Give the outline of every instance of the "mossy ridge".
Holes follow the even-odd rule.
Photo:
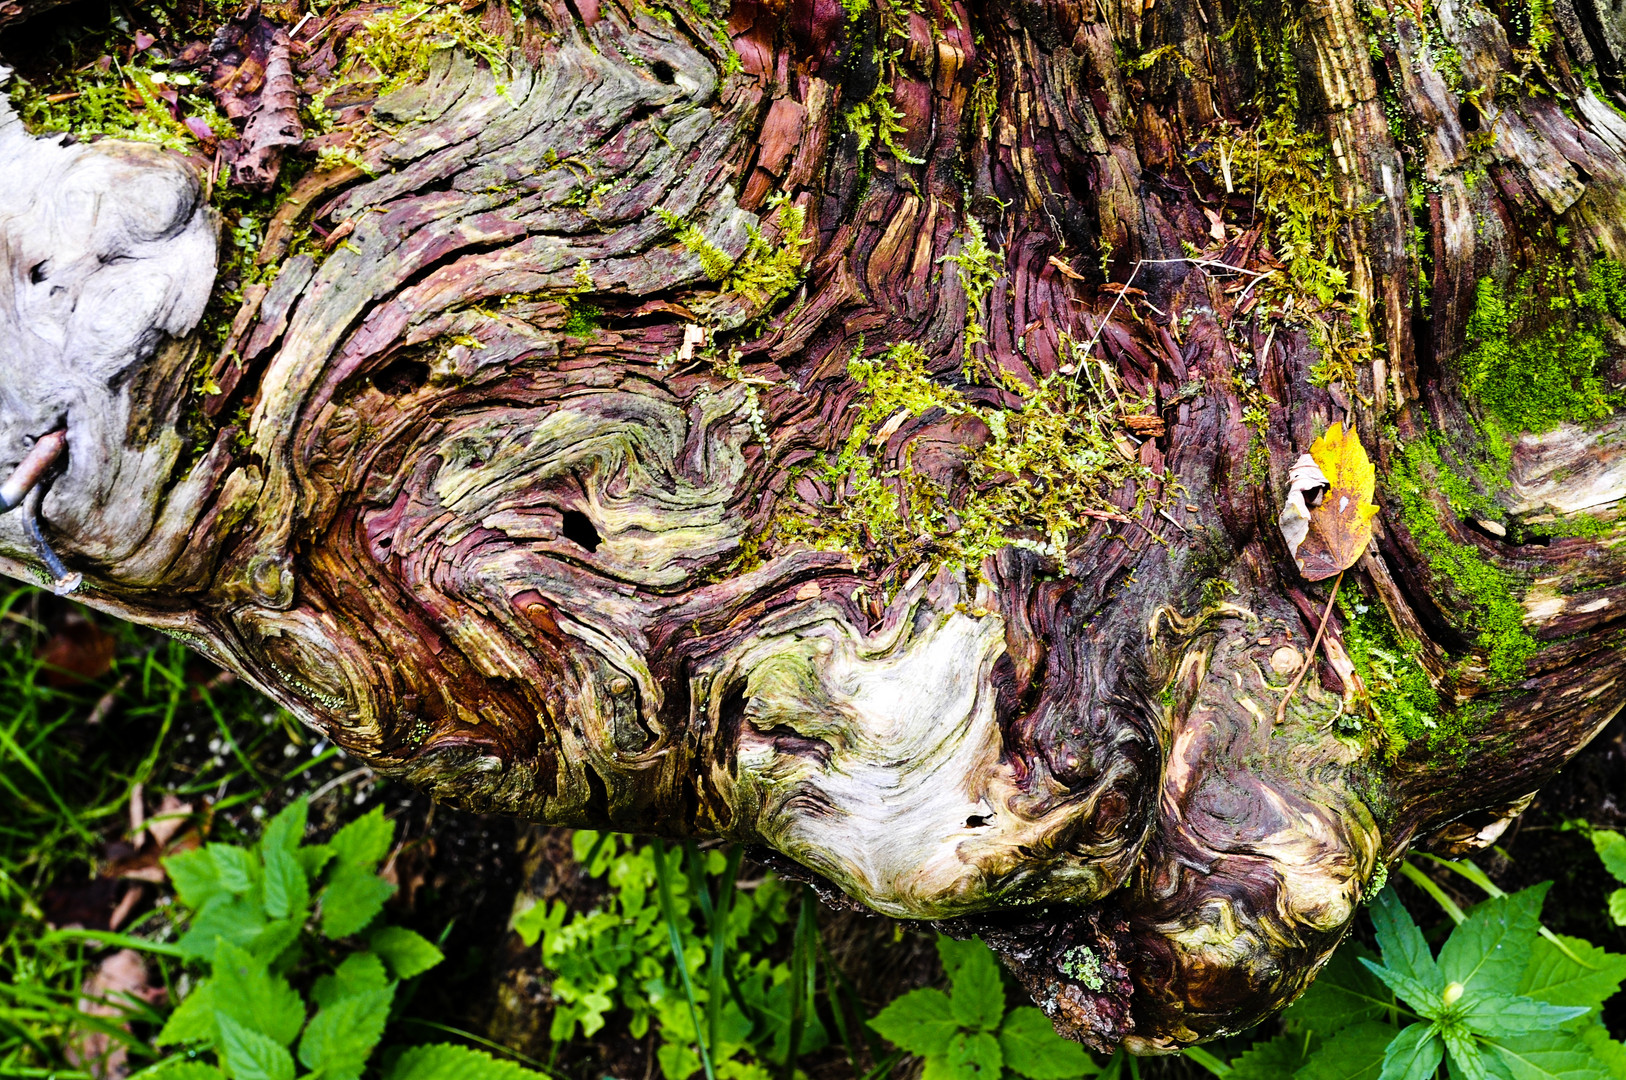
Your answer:
[[[1606,386],[1599,369],[1610,357],[1610,347],[1601,320],[1626,320],[1626,276],[1620,264],[1607,258],[1595,260],[1586,271],[1584,286],[1578,283],[1578,269],[1555,262],[1521,272],[1508,289],[1489,276],[1477,283],[1475,305],[1466,330],[1470,347],[1457,362],[1467,392],[1476,398],[1483,409],[1511,432],[1545,433],[1565,422],[1583,423],[1608,417],[1623,401],[1621,391]]]
[[[507,57],[509,44],[484,29],[479,20],[456,5],[439,4],[422,0],[407,0],[396,7],[380,12],[365,21],[345,42],[343,75],[348,76],[361,64],[371,70],[380,82],[379,97],[426,78],[433,55],[457,47],[486,61],[498,81],[499,93],[510,76]]]
[[[1130,480],[1138,483],[1137,509],[1145,502],[1152,471],[1122,454],[1112,437],[1119,407],[1101,386],[1086,387],[1070,376],[1055,374],[1032,385],[1002,373],[997,383],[1022,402],[1016,409],[979,406],[932,376],[924,350],[909,342],[894,343],[878,356],[865,357],[861,341],[849,362],[849,374],[862,385],[857,419],[841,449],[812,473],[836,493],[831,502],[804,513],[783,514],[775,526],[775,542],[846,553],[855,561],[901,568],[901,574],[931,560],[972,571],[1003,547],[1017,546],[1062,559],[1070,540],[1103,517],[1121,519],[1124,514],[1106,495]],[[989,430],[988,442],[967,454],[965,488],[956,492],[914,470],[911,446],[897,470],[883,470],[876,446],[906,421],[935,411],[979,419]]]
[[[805,234],[806,208],[793,204],[787,195],[780,193],[769,197],[764,218],[778,214],[780,235],[777,242],[769,240],[756,224],[747,224],[748,244],[737,261],[710,241],[699,227],[662,208],[654,212],[673,233],[676,240],[699,259],[703,273],[726,292],[735,292],[760,309],[765,309],[790,292],[800,283],[803,272],[803,249],[812,242]]]
[[[1424,437],[1407,443],[1391,459],[1383,487],[1391,505],[1399,506],[1400,518],[1433,573],[1444,583],[1457,602],[1459,630],[1473,634],[1478,650],[1484,654],[1492,685],[1505,686],[1522,679],[1527,661],[1539,648],[1523,625],[1524,610],[1517,598],[1515,577],[1484,559],[1472,546],[1453,541],[1441,523],[1439,511],[1429,493],[1441,490],[1449,471],[1434,444]]]
[[[1336,727],[1346,735],[1368,735],[1386,763],[1393,766],[1412,744],[1421,740],[1432,754],[1459,760],[1467,754],[1469,736],[1480,716],[1472,709],[1442,707],[1442,697],[1416,656],[1418,644],[1398,633],[1380,607],[1355,590],[1348,590],[1339,597],[1344,647],[1367,691],[1369,715],[1375,726],[1369,726],[1356,716],[1339,716]]]

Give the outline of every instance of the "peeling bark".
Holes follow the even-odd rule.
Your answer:
[[[1377,714],[1307,651],[1327,595],[1300,578],[1274,525],[1295,459],[1331,421],[1352,422],[1385,478],[1405,475],[1408,447],[1474,442],[1485,415],[1459,367],[1479,279],[1542,263],[1626,260],[1626,152],[1620,16],[1600,0],[1559,4],[1553,42],[1536,51],[1481,5],[1454,0],[1373,20],[1343,0],[1266,17],[1228,3],[881,7],[735,4],[722,26],[692,12],[604,1],[483,14],[507,62],[436,48],[423,75],[381,95],[348,64],[345,42],[382,8],[369,4],[274,30],[246,130],[238,183],[266,186],[284,161],[343,146],[352,160],[306,171],[284,191],[223,348],[201,354],[217,234],[196,170],[149,148],[33,137],[0,105],[0,473],[65,426],[67,463],[48,477],[38,516],[88,604],[165,629],[251,680],[347,750],[454,803],[553,823],[745,841],[773,849],[835,897],[990,941],[1064,1032],[1098,1047],[1164,1052],[1250,1026],[1308,986],[1385,867],[1415,843],[1450,852],[1479,845],[1626,702],[1626,567],[1612,523],[1626,485],[1617,416],[1513,436],[1508,485],[1480,492],[1501,522],[1455,513],[1444,490],[1379,486],[1379,535],[1345,585],[1382,612],[1464,727],[1461,746],[1388,753]],[[1060,536],[1011,520],[1007,546],[969,568],[941,555],[980,497],[1027,480],[973,468],[1033,392],[1060,377],[1095,387],[1131,473],[1078,496],[1084,526]],[[1299,132],[1326,141],[1330,183],[1349,221],[1333,240],[1348,294],[1298,318],[1261,281],[1291,273],[1269,213],[1208,151],[1291,91]],[[838,553],[787,540],[784,524],[857,502],[856,487],[818,468],[843,448],[867,397],[848,360],[906,342],[954,397],[888,417],[862,445],[905,498],[908,543]],[[1531,644],[1516,678],[1503,677],[1450,565],[1461,549],[1511,583]],[[0,570],[29,580],[39,563],[19,512],[0,517]],[[336,127],[293,150],[292,89],[326,96]],[[1583,510],[1603,522],[1596,536],[1533,542],[1527,525]],[[1366,327],[1376,349],[1330,384],[1311,370]],[[802,274],[782,296],[744,272],[786,249]],[[1626,331],[1609,315],[1600,379],[1620,386]],[[1297,663],[1315,663],[1307,698],[1272,720]],[[1356,648],[1350,614],[1334,610],[1328,657]],[[983,290],[975,273],[977,235],[1001,255]],[[1290,70],[1260,68],[1270,29]]]

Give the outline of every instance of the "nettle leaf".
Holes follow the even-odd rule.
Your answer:
[[[215,1037],[214,1006],[211,980],[203,978],[179,1004],[167,1019],[163,1028],[154,1040],[155,1045],[164,1046],[212,1041]]]
[[[347,860],[339,864],[321,895],[321,932],[330,939],[342,938],[361,931],[379,914],[384,904],[395,892],[395,886],[378,877],[369,866],[364,868]]]
[[[1444,1055],[1444,1046],[1432,1023],[1418,1022],[1407,1027],[1393,1037],[1387,1048],[1379,1080],[1426,1080],[1433,1076]]]
[[[433,968],[444,960],[443,952],[422,936],[409,929],[396,926],[386,926],[373,932],[369,940],[371,947],[388,965],[395,978],[408,979]]]
[[[263,853],[264,863],[263,904],[267,915],[274,919],[287,919],[297,912],[303,913],[309,902],[309,886],[303,868],[293,852],[281,846],[266,846]]]
[[[225,1072],[234,1080],[294,1080],[294,1067],[292,1057],[284,1046],[260,1032],[241,1024],[229,1015],[222,1013],[217,1017],[219,1032],[217,1048]]]
[[[1592,830],[1591,839],[1595,849],[1607,870],[1620,882],[1626,883],[1626,836],[1612,830]]]
[[[1098,1068],[1078,1044],[1057,1035],[1050,1021],[1040,1009],[1030,1006],[1023,1006],[1012,1010],[1005,1018],[997,1036],[1006,1067],[1030,1080],[1067,1080],[1098,1072]]]
[[[1520,996],[1487,996],[1474,999],[1464,1015],[1465,1022],[1475,1031],[1488,1036],[1512,1035],[1527,1032],[1557,1028],[1570,1021],[1586,1015],[1591,1010],[1585,1006],[1559,1006]]]
[[[335,853],[330,846],[323,844],[301,846],[294,853],[308,880],[314,880],[332,859]]]
[[[344,997],[334,1004],[321,1010],[311,1021],[299,1043],[299,1061],[325,1080],[357,1080],[383,1033],[394,997],[394,985]]]
[[[1520,995],[1557,1005],[1597,1007],[1618,991],[1626,976],[1626,955],[1611,953],[1579,938],[1560,936],[1564,949],[1540,936],[1533,944],[1531,958],[1518,988]]]
[[[1626,1046],[1612,1038],[1607,1028],[1599,1020],[1595,1019],[1577,1032],[1577,1036],[1588,1048],[1603,1067],[1607,1074],[1615,1078],[1626,1077]]]
[[[324,1008],[345,997],[376,990],[388,985],[389,981],[382,959],[372,952],[362,951],[350,954],[338,966],[333,974],[319,977],[312,986],[311,999],[318,1007]]]
[[[1607,903],[1608,914],[1616,925],[1626,925],[1626,888],[1613,891],[1608,898]]]
[[[1360,963],[1391,989],[1400,998],[1420,1013],[1431,1018],[1437,1016],[1443,1010],[1443,1002],[1440,994],[1422,982],[1406,974],[1362,958]]]
[[[228,942],[222,941],[215,954],[212,975],[213,998],[218,1018],[228,1016],[238,1023],[266,1036],[283,1046],[291,1044],[305,1021],[305,1007],[298,995],[281,976],[271,974],[265,961]]]
[[[959,1032],[951,1041],[946,1054],[936,1060],[945,1064],[952,1075],[960,1080],[998,1080],[1003,1069],[1004,1059],[997,1039],[987,1031]],[[931,1063],[929,1059],[927,1073],[931,1072]]]
[[[286,806],[267,824],[258,845],[262,857],[274,849],[292,854],[299,847],[306,829],[308,814],[308,801],[303,797]]]
[[[1298,1032],[1310,1031],[1326,1038],[1350,1026],[1382,1016],[1393,1002],[1393,995],[1384,984],[1360,963],[1361,959],[1376,959],[1372,953],[1357,942],[1349,941],[1338,949],[1303,996],[1282,1014],[1289,1031]]]
[[[1323,1044],[1302,1067],[1292,1074],[1295,1080],[1377,1080],[1384,1073],[1387,1050],[1398,1033],[1396,1028],[1387,1024],[1366,1021],[1342,1029]],[[1234,1069],[1242,1061],[1232,1062]],[[1262,1076],[1258,1080],[1268,1080]]]
[[[951,986],[952,1006],[955,1018],[965,1027],[991,1031],[998,1028],[1005,1012],[1005,998],[999,966],[991,951],[978,940],[973,939],[978,947],[964,955],[952,978]]]
[[[1443,990],[1446,983],[1420,930],[1404,907],[1392,885],[1380,893],[1369,909],[1384,965],[1391,970],[1438,993]],[[1384,980],[1392,989],[1394,984]],[[1372,967],[1363,961],[1363,966]]]
[[[207,849],[199,848],[163,857],[160,861],[176,890],[178,899],[183,906],[196,912],[216,898],[228,898],[233,894],[221,881],[218,866]]]
[[[1449,1056],[1452,1075],[1460,1077],[1464,1080],[1487,1080],[1487,1069],[1478,1044],[1471,1034],[1458,1024],[1448,1024],[1439,1030]]]
[[[1592,1052],[1587,1043],[1572,1033],[1560,1031],[1547,1031],[1495,1039],[1488,1044],[1490,1055],[1498,1059],[1502,1068],[1494,1070],[1500,1075],[1510,1076],[1515,1080],[1606,1080],[1610,1075],[1608,1068]]]
[[[177,940],[177,945],[188,958],[203,960],[213,956],[219,939],[245,947],[253,944],[266,928],[267,924],[260,904],[244,898],[226,896],[214,900],[194,915],[189,929]]]
[[[251,890],[258,875],[258,869],[250,852],[235,845],[212,842],[205,849],[216,870],[221,888],[233,895],[243,895]]]
[[[1456,927],[1440,951],[1439,970],[1447,981],[1462,984],[1467,995],[1498,995],[1515,993],[1530,961],[1533,944],[1539,935],[1541,907],[1549,882],[1514,894],[1493,898],[1475,907],[1465,922]]]
[[[925,988],[911,991],[894,1000],[869,1021],[869,1026],[887,1040],[907,1052],[922,1056],[941,1055],[947,1051],[950,1041],[959,1030],[949,998],[945,993],[934,988]]]
[[[446,1043],[409,1048],[385,1071],[384,1080],[514,1080],[542,1075],[510,1062],[500,1061],[482,1052]]]
[[[980,940],[975,938],[964,941],[958,941],[939,934],[936,941],[936,948],[946,976],[951,982],[966,958],[987,947]]]
[[[388,852],[394,836],[395,825],[385,817],[381,807],[375,807],[372,811],[346,825],[335,834],[328,846],[338,859],[341,866],[372,872]]]

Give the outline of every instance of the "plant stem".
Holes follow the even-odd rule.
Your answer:
[[[1288,686],[1278,706],[1275,721],[1278,726],[1284,722],[1286,709],[1300,684],[1315,662],[1315,658],[1337,596],[1343,574],[1341,570],[1336,579],[1312,643],[1307,651],[1304,663]]]

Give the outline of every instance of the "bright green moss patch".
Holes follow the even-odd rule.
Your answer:
[[[1576,282],[1576,270],[1555,265],[1521,273],[1509,291],[1487,276],[1478,282],[1475,307],[1466,329],[1470,347],[1460,361],[1467,391],[1476,397],[1486,411],[1512,431],[1546,432],[1564,422],[1581,422],[1608,417],[1621,398],[1604,384],[1599,368],[1609,359],[1609,346],[1600,319],[1626,317],[1626,281],[1620,264],[1603,258],[1591,264],[1584,288]]]
[[[1031,386],[1010,375],[999,375],[999,385],[1022,401],[1015,410],[978,405],[932,376],[925,351],[910,343],[896,343],[878,356],[864,357],[861,342],[849,363],[849,372],[862,386],[857,419],[839,452],[828,457],[812,474],[835,493],[827,504],[779,521],[778,540],[847,553],[855,560],[906,568],[932,559],[971,569],[1005,546],[1016,545],[1059,558],[1071,538],[1104,517],[1123,521],[1123,513],[1106,495],[1132,479],[1144,493],[1151,471],[1121,453],[1114,438],[1119,406],[1106,388],[1058,374]],[[911,446],[896,469],[887,468],[882,457],[887,438],[903,423],[933,410],[980,419],[990,432],[986,444],[968,453],[964,483],[954,490],[914,469]]]
[[[396,88],[424,80],[432,57],[437,52],[456,47],[485,60],[500,81],[507,78],[506,44],[486,31],[475,16],[454,5],[410,0],[369,18],[346,43],[346,59],[352,67],[360,61],[373,70],[384,83],[380,96]]]
[[[1378,729],[1370,732],[1356,717],[1340,717],[1340,729],[1349,734],[1364,732],[1375,735],[1386,761],[1393,765],[1412,742],[1423,741],[1431,753],[1460,757],[1467,749],[1466,735],[1474,719],[1463,711],[1443,709],[1440,695],[1416,657],[1417,643],[1402,640],[1380,607],[1368,604],[1359,594],[1345,593],[1339,599],[1344,626],[1344,645],[1368,693],[1369,712]]]
[[[1455,542],[1445,530],[1430,493],[1440,490],[1450,473],[1433,444],[1425,438],[1410,442],[1392,461],[1384,493],[1399,506],[1402,519],[1435,576],[1447,586],[1451,602],[1444,606],[1456,614],[1460,629],[1474,635],[1478,648],[1485,654],[1490,675],[1497,684],[1511,683],[1523,677],[1526,661],[1538,650],[1535,641],[1523,628],[1524,610],[1517,597],[1513,576],[1485,560],[1472,546]]]

